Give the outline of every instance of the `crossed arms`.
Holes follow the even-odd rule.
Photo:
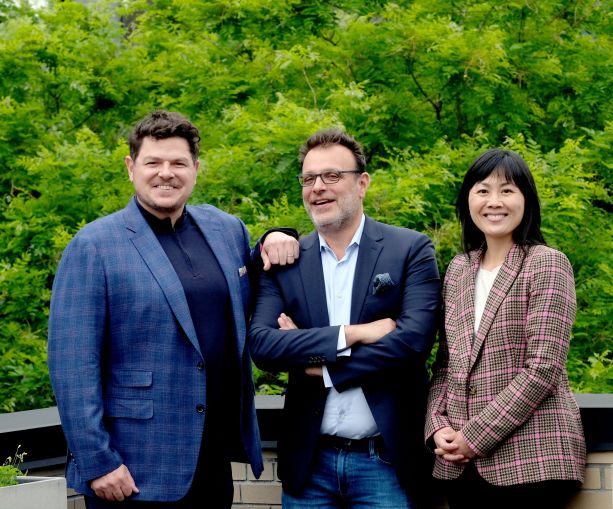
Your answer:
[[[314,368],[326,365],[334,386],[339,392],[363,384],[384,370],[395,369],[406,369],[407,363],[416,363],[423,366],[431,345],[439,302],[439,280],[432,243],[420,234],[402,254],[390,247],[378,260],[376,270],[383,270],[391,263],[400,267],[399,294],[385,293],[369,298],[374,300],[372,310],[367,302],[362,311],[363,323],[345,325],[346,340],[352,351],[349,357],[337,356],[339,326],[313,327],[314,318],[309,316],[306,296],[300,291],[306,283],[301,280],[298,268],[261,274],[256,307],[251,323],[249,338],[252,357],[258,366],[269,371],[309,370],[307,374],[319,374]]]

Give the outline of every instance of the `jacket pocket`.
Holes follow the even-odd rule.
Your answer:
[[[115,398],[110,398],[105,401],[105,412],[106,416],[116,418],[149,419],[153,418],[153,400],[149,399],[137,399]]]
[[[111,381],[112,385],[120,387],[148,387],[152,385],[153,381],[153,371],[135,370],[121,370],[117,369],[112,371],[112,377]]]

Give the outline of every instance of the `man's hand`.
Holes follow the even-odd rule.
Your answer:
[[[275,231],[268,234],[261,246],[261,255],[263,263],[263,269],[266,271],[270,269],[272,265],[280,265],[293,264],[295,260],[299,258],[299,242],[291,236],[284,233]]]
[[[290,317],[282,312],[278,318],[279,330],[290,330],[298,328]],[[323,377],[323,370],[322,366],[310,366],[305,368],[305,372],[308,376],[317,377]]]
[[[91,486],[97,497],[110,501],[121,501],[135,493],[139,493],[139,489],[137,488],[133,479],[127,467],[123,464],[115,470],[107,474],[92,481]]]
[[[345,333],[346,343],[348,347],[353,345],[356,343],[371,344],[376,342],[384,336],[396,329],[396,322],[389,318],[379,320],[364,324],[349,325],[345,327]]]
[[[460,430],[457,432],[450,427],[446,427],[437,431],[433,436],[434,441],[436,445],[435,454],[450,462],[458,464],[464,464],[477,455],[468,447]]]
[[[290,317],[284,313],[281,313],[278,318],[279,329],[282,330],[289,330],[296,329],[298,328]]]

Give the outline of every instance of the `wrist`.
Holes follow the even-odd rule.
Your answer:
[[[359,330],[357,325],[343,325],[344,330],[346,347],[350,347],[359,342],[358,331]]]

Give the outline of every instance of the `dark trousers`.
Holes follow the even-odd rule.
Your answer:
[[[178,501],[170,502],[154,502],[126,499],[121,502],[109,502],[96,497],[85,497],[87,509],[216,509],[230,509],[233,501],[233,484],[230,461],[225,458],[225,453],[220,448],[224,446],[224,441],[208,437],[205,432],[203,439],[203,444],[199,457],[193,482],[185,497]],[[134,480],[138,487],[138,478]]]
[[[472,462],[467,465],[461,476],[457,479],[449,481],[440,481],[448,500],[450,509],[540,509],[544,508],[553,509],[563,509],[568,501],[579,488],[579,483],[575,481],[563,480],[554,480],[525,484],[506,486],[496,486],[489,483],[481,477]]]

